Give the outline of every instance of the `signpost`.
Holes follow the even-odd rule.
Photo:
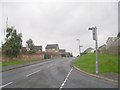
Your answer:
[[[96,26],[88,29],[91,30],[92,30],[93,34],[93,40],[95,40],[96,53],[96,74],[98,74],[98,49],[97,36],[97,27]]]

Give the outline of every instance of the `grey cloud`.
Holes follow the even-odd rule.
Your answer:
[[[89,47],[94,47],[94,42],[92,39],[92,32],[88,31],[88,28],[92,26],[97,26],[98,28],[99,45],[105,44],[107,37],[116,35],[118,30],[117,29],[117,19],[118,21],[117,14],[117,2],[96,2],[98,3],[92,2],[56,2],[58,3],[52,2],[30,3],[17,3],[13,2],[13,3],[6,2],[2,4],[3,10],[3,26],[5,26],[5,20],[8,15],[9,19],[9,26],[14,25],[18,31],[19,32],[23,33],[23,44],[25,47],[25,43],[27,39],[32,38],[35,44],[40,45],[38,44],[43,45],[43,49],[45,47],[47,43],[57,43],[59,44],[61,48],[66,48],[68,52],[69,51],[73,52],[75,56],[76,55],[78,54],[78,42],[75,40],[80,37],[81,43],[84,47],[83,46],[82,51]]]

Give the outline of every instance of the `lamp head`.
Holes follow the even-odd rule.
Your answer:
[[[87,29],[89,30],[93,30],[95,28],[93,27],[91,28]]]

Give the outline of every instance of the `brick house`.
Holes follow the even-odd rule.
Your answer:
[[[33,49],[34,51],[35,49],[36,53],[38,53],[42,52],[42,46],[34,46]]]
[[[60,52],[61,57],[66,57],[66,50],[64,49],[59,49],[59,54]]]
[[[46,51],[47,52],[59,52],[59,45],[57,44],[47,44],[46,49],[45,47]]]
[[[45,47],[46,51],[46,54],[51,58],[56,58],[61,57],[61,56],[59,52],[59,45],[57,44],[47,44],[46,49]]]

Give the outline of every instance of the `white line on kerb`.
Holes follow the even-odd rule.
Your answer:
[[[27,75],[25,76],[28,77],[34,74],[39,72],[41,70],[38,70],[34,72]]]
[[[65,79],[62,84],[60,88],[58,89],[61,90],[62,89],[66,82],[71,73],[73,69],[73,66]]]
[[[0,89],[8,85],[13,83],[14,82],[10,82],[4,85],[0,86]]]

